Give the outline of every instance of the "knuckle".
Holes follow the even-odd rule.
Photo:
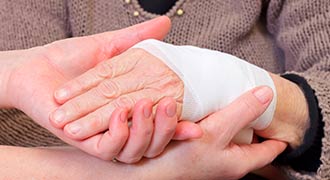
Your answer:
[[[113,69],[113,67],[111,63],[109,62],[111,61],[105,61],[103,62],[102,62],[96,66],[96,71],[98,76],[105,78],[107,78],[112,77]]]
[[[115,107],[127,108],[131,109],[129,108],[133,108],[133,107],[136,103],[135,99],[129,96],[125,95],[126,96],[121,96],[114,101]]]
[[[144,49],[138,48],[134,48],[129,50],[129,55],[130,57],[134,57],[133,59],[135,60],[131,61],[133,60],[129,60],[130,62],[131,63],[135,65],[132,67],[138,66],[142,64],[145,64],[151,55],[146,51]],[[133,58],[128,58],[131,59]]]
[[[107,98],[110,98],[117,97],[120,91],[119,85],[114,81],[110,80],[109,80],[102,82],[98,87],[98,89],[100,93],[101,94]]]
[[[164,134],[162,135],[168,136],[174,134],[174,133],[176,129],[176,127],[174,126],[167,126],[169,127],[165,127],[162,132]]]
[[[151,128],[146,128],[142,130],[144,131],[142,133],[143,137],[150,137],[153,133],[153,129]]]
[[[143,49],[139,48],[132,48],[130,51],[130,52],[134,57],[138,58],[138,59],[143,57],[144,56],[150,55],[149,54],[149,53]]]
[[[104,37],[98,35],[94,36],[89,36],[90,40],[91,40],[90,43],[92,43],[96,45],[98,52],[96,58],[98,61],[99,62],[100,62],[108,58],[115,53],[116,53],[117,49],[116,48],[113,44],[116,44],[112,41],[108,40],[109,41],[104,41]],[[110,36],[107,38],[112,39],[112,37]]]
[[[68,109],[70,109],[72,113],[73,112],[79,112],[83,111],[83,107],[82,103],[79,103],[79,101],[71,101],[68,105]]]
[[[76,86],[78,88],[76,89],[82,90],[80,89],[84,89],[84,80],[80,78],[77,78],[73,80],[73,86]]]
[[[125,143],[128,137],[128,134],[126,133],[118,133],[114,135],[113,134],[113,138],[114,144],[120,145]]]
[[[184,86],[182,82],[181,81],[175,86],[173,87],[176,87],[176,91],[174,91],[174,93],[173,97],[180,102],[184,101],[183,100],[184,94]]]
[[[114,138],[113,139],[113,146],[110,147],[112,148],[105,148],[98,144],[94,147],[94,151],[97,157],[99,157],[104,160],[111,160],[115,157],[119,155],[121,151],[121,146],[125,143],[126,139],[125,140],[125,141],[117,139],[118,137]],[[118,160],[120,160],[121,161],[119,157]]]
[[[93,117],[89,120],[90,124],[90,126],[89,127],[93,129],[105,129],[107,127],[107,123],[106,123],[107,121],[103,118],[99,116],[95,116]]]
[[[174,98],[178,97],[183,96],[183,92],[184,88],[183,82],[179,79],[175,79],[174,77],[176,76],[172,75],[161,75],[158,77],[155,75],[152,77],[157,77],[157,80],[149,84],[150,87],[154,89],[167,96],[176,97]]]

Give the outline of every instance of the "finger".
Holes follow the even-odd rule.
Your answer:
[[[132,46],[137,43],[143,40],[148,39],[156,39],[161,40],[167,35],[169,31],[171,26],[171,22],[169,18],[165,16],[162,16],[157,18],[123,29],[112,32],[108,32],[100,34],[95,35],[91,36],[101,43],[101,47],[106,47],[106,51],[108,55],[103,59],[108,59],[108,58],[121,53],[125,51]]]
[[[159,103],[157,107],[155,120],[154,133],[149,147],[144,156],[150,158],[154,157],[158,155],[163,151],[166,146],[170,141],[175,133],[175,131],[178,119],[176,115],[177,115],[177,110],[176,101],[173,99],[168,97],[163,99],[159,102]]]
[[[67,136],[73,139],[77,140],[81,140],[102,132],[107,129],[109,125],[108,118],[109,114],[111,114],[116,108],[121,107],[126,109],[131,110],[137,102],[139,100],[143,99],[148,98],[152,100],[152,102],[158,102],[163,96],[152,89],[145,89],[140,91],[131,93],[117,98],[113,101],[101,107],[95,111],[79,119],[68,124],[64,127],[64,131]]]
[[[57,102],[61,104],[76,96],[81,94],[86,91],[96,86],[100,83],[106,79],[114,78],[119,76],[125,74],[125,75],[133,69],[138,61],[143,58],[143,53],[135,49],[131,49],[124,53],[117,56],[110,60],[104,61],[100,63],[94,68],[66,83],[61,86],[55,91],[54,96]],[[121,86],[117,87],[121,89]],[[123,80],[128,80],[127,78]],[[136,82],[141,82],[140,80]]]
[[[264,166],[269,164],[280,154],[284,151],[287,146],[287,144],[283,142],[275,140],[268,140],[261,143],[245,145],[240,146],[241,150],[241,152],[245,152],[242,154],[241,161],[242,165],[246,166],[248,170],[248,172],[264,167]]]
[[[128,126],[127,121],[128,117],[127,116],[128,113],[127,110],[119,108],[114,111],[111,116],[110,121],[109,128],[105,133],[99,134],[83,141],[82,142],[82,148],[89,153],[98,157],[105,160],[110,160],[112,159],[119,154],[121,150],[124,146],[128,138],[129,134]]]
[[[253,89],[245,93],[226,107],[223,109],[209,116],[208,120],[212,120],[219,121],[219,123],[214,123],[217,125],[212,128],[217,132],[227,136],[229,141],[242,129],[250,123],[258,118],[266,109],[270,103],[273,96],[272,89],[266,86],[262,86]]]
[[[202,137],[203,133],[203,131],[199,125],[193,122],[185,121],[181,121],[179,122],[178,122],[175,133],[172,139],[175,140],[179,140],[196,139]]]
[[[52,60],[50,63],[62,72],[70,72],[70,74],[66,73],[62,73],[69,79],[70,79],[79,75],[93,67],[100,62],[106,60],[123,52],[137,43],[146,39],[158,39],[160,40],[164,38],[170,29],[171,23],[169,18],[165,16],[162,16],[146,22],[120,30],[114,31],[88,36],[68,39],[57,41],[48,45],[44,46],[45,50],[43,54],[46,58]],[[64,63],[63,60],[64,60],[71,63]],[[66,53],[70,51],[70,54]]]
[[[107,79],[103,81],[96,87],[83,94],[72,99],[67,102],[60,107],[50,115],[50,120],[55,127],[61,128],[68,123],[73,121],[89,113],[110,102],[114,100],[121,95],[126,94],[140,90],[144,87],[148,80],[148,79],[142,81],[143,74],[135,73],[128,73],[121,76],[116,77],[112,79]]]
[[[153,103],[149,100],[144,99],[138,102],[135,107],[132,119],[132,125],[129,131],[129,137],[123,149],[116,157],[116,159],[122,162],[129,163],[133,163],[137,162],[142,158],[150,143],[153,134],[154,128],[152,113],[152,109]]]

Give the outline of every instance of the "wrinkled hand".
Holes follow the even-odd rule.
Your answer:
[[[306,131],[309,127],[309,115],[307,102],[305,96],[303,92],[298,85],[279,76],[274,74],[270,73],[275,85],[277,93],[277,102],[275,114],[273,119],[271,123],[267,128],[263,130],[255,131],[256,135],[269,139],[274,139],[286,142],[290,145],[291,148],[296,148],[303,143],[303,139]]]
[[[161,17],[154,20],[138,25],[126,29],[89,36],[58,41],[41,47],[20,51],[21,57],[17,59],[11,67],[12,69],[9,76],[6,90],[8,99],[8,107],[15,107],[23,111],[38,123],[68,143],[76,146],[89,153],[97,156],[103,158],[100,154],[104,150],[98,145],[102,134],[93,138],[82,141],[71,140],[64,135],[62,130],[53,127],[49,121],[49,117],[52,112],[59,107],[53,96],[55,89],[67,82],[77,77],[85,72],[99,63],[117,55],[123,52],[138,42],[145,39],[151,38],[162,39],[167,33],[170,27],[170,20],[165,17]]]
[[[67,83],[55,93],[55,98],[60,102],[66,102],[51,115],[51,120],[56,127],[60,128],[64,128],[65,133],[71,138],[79,140],[87,138],[106,130],[109,126],[108,116],[114,109],[119,107],[128,109],[132,109],[138,100],[145,98],[150,99],[155,104],[160,100],[167,96],[172,97],[178,102],[178,114],[180,114],[183,97],[183,83],[176,74],[158,59],[142,49],[130,49],[122,54],[101,63],[92,69],[75,79]],[[170,113],[176,114],[177,110]]]
[[[272,97],[272,92],[270,88],[266,87],[261,88],[259,87],[245,93],[229,105],[221,110],[200,121],[199,124],[204,132],[203,137],[198,139],[180,142],[173,142],[161,156],[151,161],[144,162],[144,165],[156,166],[158,162],[167,162],[162,166],[158,166],[159,171],[155,174],[168,175],[166,179],[224,179],[228,180],[233,179],[239,179],[247,173],[260,168],[272,162],[286,147],[286,143],[275,140],[267,140],[261,143],[251,144],[236,144],[230,141],[236,134],[262,114],[269,104]]]

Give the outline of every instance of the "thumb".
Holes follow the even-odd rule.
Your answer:
[[[105,51],[108,53],[107,58],[117,55],[121,53],[137,43],[146,39],[155,39],[162,40],[168,33],[171,27],[171,23],[170,19],[166,16],[163,16],[156,18],[124,29],[111,32],[107,32],[95,35],[94,34],[94,38],[98,40],[104,47],[106,47]]]
[[[82,37],[78,37],[66,39],[54,42],[44,46],[45,49],[44,56],[51,60],[53,65],[64,74],[69,73],[70,76],[76,76],[93,67],[100,62],[106,60],[123,52],[137,43],[143,40],[152,38],[161,40],[166,36],[169,31],[171,26],[171,22],[169,18],[165,16],[163,16],[123,29]]]
[[[270,164],[278,155],[284,151],[287,146],[287,144],[281,141],[273,140],[267,140],[263,142],[255,144],[243,145],[240,146],[241,150],[243,150],[239,152],[244,152],[244,155],[242,155],[242,159],[241,163],[245,165],[249,171],[249,172],[263,167],[266,165]]]
[[[245,93],[239,97],[227,106],[219,111],[211,115],[203,121],[207,121],[207,124],[210,124],[213,131],[217,133],[221,133],[225,134],[229,141],[240,131],[244,128],[250,123],[257,119],[266,109],[270,103],[273,96],[272,89],[266,86],[262,86],[253,89]]]

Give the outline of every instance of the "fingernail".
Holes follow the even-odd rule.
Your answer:
[[[66,112],[64,110],[60,109],[61,110],[56,110],[53,114],[53,119],[56,124],[60,124],[65,120]]]
[[[81,126],[79,125],[69,125],[68,129],[69,133],[74,135],[78,133],[81,129]]]
[[[260,103],[265,104],[270,101],[272,93],[271,89],[267,87],[264,87],[260,88],[253,92],[253,93],[257,99],[258,99]]]
[[[55,98],[60,99],[65,99],[68,95],[69,94],[67,90],[63,89],[61,89],[55,92]]]
[[[166,109],[166,113],[168,117],[173,117],[176,113],[176,103],[169,103],[171,104],[167,105]]]
[[[149,118],[151,115],[151,108],[146,105],[145,106],[143,112],[144,110],[144,114],[145,118]]]

